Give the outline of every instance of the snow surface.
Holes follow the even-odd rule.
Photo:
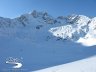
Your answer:
[[[85,46],[92,46],[96,45],[96,38],[90,38],[86,39],[84,38],[80,38],[77,42],[77,43],[81,43]]]
[[[23,58],[22,63],[22,67],[19,69],[24,70],[22,69],[26,70],[22,72],[34,71],[50,67],[73,62],[80,60],[96,55],[96,33],[95,24],[96,26],[96,18],[89,18],[83,15],[72,15],[64,17],[62,16],[55,18],[51,16],[46,12],[41,12],[33,11],[32,13],[24,14],[19,17],[13,19],[0,17],[0,71],[3,72],[3,70],[9,69],[14,66],[10,66],[10,64],[6,64],[6,58],[11,57],[20,59],[21,57]],[[89,42],[92,41],[91,43]],[[11,71],[6,71],[9,72]],[[17,71],[20,72],[22,71]]]
[[[80,60],[78,61],[73,62],[65,64],[52,67],[51,67],[45,69],[34,71],[31,72],[96,72],[96,56],[89,58]]]

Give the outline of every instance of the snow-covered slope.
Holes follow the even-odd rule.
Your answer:
[[[93,18],[91,19],[85,16],[81,15],[71,15],[73,16],[68,16],[67,19],[66,25],[65,25],[58,27],[52,28],[49,30],[54,36],[59,37],[63,39],[68,39],[78,43],[82,43],[80,44],[87,46],[91,46],[96,45],[96,39],[95,41],[96,37],[96,31],[95,26],[96,28],[96,21],[95,23],[96,19],[96,18]],[[88,42],[90,43],[87,43]]]
[[[75,14],[68,16],[60,16],[56,18],[55,18],[51,16],[46,12],[41,12],[33,11],[32,13],[24,14],[19,17],[13,19],[0,17],[0,58],[0,71],[2,72],[2,68],[4,70],[10,68],[10,66],[5,64],[6,58],[10,57],[17,58],[23,58],[22,67],[23,68],[26,70],[25,72],[37,70],[49,67],[67,63],[79,60],[96,55],[96,46],[95,30],[96,18],[89,18],[83,15],[73,15]],[[91,40],[91,44],[90,42]]]
[[[66,64],[59,65],[57,66],[51,67],[44,69],[36,71],[31,71],[34,72],[96,72],[96,56],[89,58],[77,61]]]

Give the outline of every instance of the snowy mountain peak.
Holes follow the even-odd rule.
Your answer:
[[[58,37],[62,37],[60,38],[67,39],[65,38],[69,39],[68,38],[73,40],[73,39],[77,40],[81,37],[84,37],[88,31],[89,27],[88,29],[88,23],[91,19],[83,15],[78,15],[72,14],[74,15],[67,16],[66,18],[67,22],[66,20],[66,25],[60,26],[61,27],[51,28],[49,31],[52,33],[54,33],[52,34]]]
[[[44,17],[48,16],[48,13],[46,12],[39,12],[35,10],[30,14],[35,18],[40,17]]]
[[[82,15],[76,15],[74,14],[67,17],[68,20],[66,20],[70,23],[83,24],[89,23],[87,22],[91,19],[89,17]]]
[[[39,39],[37,38],[43,39],[43,38],[47,39],[46,38],[50,39],[50,37],[52,37],[51,39],[55,36],[57,38],[63,39],[66,40],[70,40],[81,43],[82,45],[82,37],[84,41],[85,40],[86,40],[90,38],[95,39],[96,39],[96,17],[92,18],[92,19],[86,16],[82,15],[77,15],[73,14],[68,16],[60,16],[57,18],[55,18],[50,15],[46,12],[39,12],[35,10],[33,12],[26,14],[24,14],[19,17],[12,19],[0,17],[0,36],[1,36],[5,35],[3,36],[9,35],[14,36],[14,35],[21,38],[21,37],[26,38],[31,38],[35,40]],[[92,46],[91,44],[90,46]]]

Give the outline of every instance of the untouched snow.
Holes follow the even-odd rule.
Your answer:
[[[92,46],[96,45],[96,30],[92,31],[90,33],[90,31],[84,36],[86,37],[82,37],[77,40],[77,43],[80,43],[85,46]],[[92,29],[92,28],[91,27],[91,29]],[[94,31],[95,31],[95,32],[94,33]]]
[[[24,69],[26,70],[22,72],[25,72],[26,72],[38,70],[50,67],[59,65],[64,64],[70,63],[76,61],[96,55],[96,50],[95,46],[91,47],[85,47],[79,44],[65,40],[57,40],[51,39],[47,41],[48,40],[44,39],[42,41],[42,38],[38,40],[32,39],[34,40],[27,39],[23,39],[8,37],[10,38],[6,37],[0,37],[0,63],[1,61],[0,66],[0,71],[3,72],[3,70],[8,70],[14,66],[11,64],[13,66],[9,66],[11,65],[9,64],[4,63],[6,62],[6,58],[11,57],[15,58],[19,58],[19,60],[22,56],[23,59],[21,63],[22,63],[22,67],[17,70],[22,69],[20,70]],[[12,71],[8,71],[6,72],[10,72]],[[21,72],[22,71],[19,71],[17,72]],[[46,36],[42,37],[45,38],[45,37]]]
[[[77,61],[69,63],[56,66],[47,68],[45,69],[40,70],[36,71],[30,71],[33,72],[96,72],[96,56],[93,57],[84,59]]]
[[[96,45],[96,38],[92,38],[84,39],[86,38],[81,38],[76,42],[79,43],[80,43],[85,46],[92,46]]]

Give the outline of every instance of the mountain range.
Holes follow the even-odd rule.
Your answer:
[[[40,33],[41,31],[41,35],[39,35],[39,36],[43,37],[42,33],[46,35],[49,39],[53,37],[57,38],[57,40],[59,39],[66,40],[70,40],[75,42],[80,43],[86,46],[92,46],[96,44],[96,17],[92,18],[90,18],[86,16],[82,15],[78,15],[74,14],[67,16],[60,16],[56,18],[53,17],[46,12],[38,12],[35,10],[31,13],[24,14],[19,17],[13,19],[0,17],[0,36],[4,36],[9,35],[13,36],[14,35],[19,38],[19,37],[24,38],[31,38],[29,37],[35,38],[31,36],[33,35],[37,35],[33,33],[37,33],[32,31],[36,31]],[[86,43],[89,41],[90,41],[90,43]],[[36,34],[38,35],[38,33]]]
[[[33,12],[27,13],[17,17],[18,18],[12,18],[14,19],[0,17],[0,58],[0,70],[1,72],[11,67],[5,63],[7,57],[8,58],[12,57],[15,58],[23,58],[22,66],[22,68],[26,70],[24,72],[34,71],[37,70],[54,66],[58,65],[65,64],[80,60],[96,55],[96,33],[96,17],[92,18],[82,15],[78,15],[74,14],[67,16],[63,16],[53,17],[49,14],[46,12],[39,12],[35,10]]]

